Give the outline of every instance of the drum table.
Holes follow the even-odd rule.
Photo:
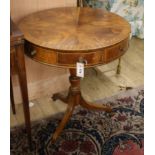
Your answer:
[[[81,93],[80,86],[80,77],[76,77],[76,63],[78,62],[85,63],[84,67],[92,67],[100,65],[106,64],[122,56],[127,50],[129,45],[130,27],[129,23],[124,19],[118,15],[99,9],[86,8],[68,7],[63,8],[57,8],[46,10],[40,12],[34,13],[26,17],[19,22],[19,27],[24,34],[24,37],[26,41],[25,46],[26,52],[28,56],[34,60],[47,65],[51,65],[51,66],[68,68],[70,72],[69,80],[71,85],[69,89],[68,95],[66,97],[58,93],[54,94],[52,98],[54,101],[58,99],[62,100],[64,103],[69,104],[63,118],[57,128],[52,138],[52,142],[54,142],[60,134],[71,116],[76,105],[80,105],[85,108],[92,110],[102,110],[106,112],[111,112],[111,108],[106,105],[91,104],[84,100]]]

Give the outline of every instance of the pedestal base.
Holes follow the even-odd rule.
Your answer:
[[[80,105],[85,108],[92,110],[101,110],[106,112],[110,112],[112,111],[111,107],[105,105],[93,104],[89,103],[86,101],[84,99],[81,94],[80,87],[80,78],[76,76],[76,69],[70,69],[70,75],[69,79],[71,84],[67,97],[64,96],[59,93],[54,94],[52,98],[54,101],[58,99],[59,99],[65,103],[68,104],[67,109],[62,120],[61,121],[54,134],[52,138],[52,143],[54,143],[62,131],[66,124],[69,120],[72,114],[75,107],[75,106]]]

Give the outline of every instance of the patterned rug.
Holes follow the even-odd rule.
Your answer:
[[[98,101],[98,103],[105,103],[113,107],[113,114],[108,114],[103,112],[99,112],[89,111],[80,107],[76,107],[73,115],[55,144],[51,144],[50,141],[52,134],[55,130],[63,115],[62,113],[50,118],[38,122],[32,123],[33,147],[33,151],[29,151],[27,141],[26,135],[22,133],[26,132],[25,131],[23,126],[18,127],[11,129],[11,155],[144,155],[144,148],[143,144],[144,140],[143,131],[144,124],[143,120],[144,114],[144,93],[143,88],[138,88],[136,89],[128,90],[122,93],[109,98]]]

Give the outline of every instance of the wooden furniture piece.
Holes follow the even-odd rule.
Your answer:
[[[58,93],[53,95],[53,101],[59,99],[68,104],[67,109],[63,118],[56,130],[52,138],[52,142],[54,142],[60,134],[66,124],[71,116],[75,106],[80,105],[86,108],[93,110],[102,110],[107,112],[111,112],[111,108],[107,105],[103,105],[93,104],[86,102],[82,96],[80,88],[80,78],[76,76],[76,63],[80,61],[85,63],[85,67],[92,67],[105,64],[117,59],[123,55],[127,50],[129,45],[129,41],[130,27],[129,23],[121,17],[115,14],[99,9],[85,8],[68,7],[64,8],[59,8],[51,9],[31,14],[23,19],[19,22],[19,26],[23,33],[26,41],[25,47],[27,55],[34,60],[44,64],[59,67],[64,67],[69,69],[70,73],[69,81],[71,85],[68,93],[67,98]]]
[[[10,72],[11,70],[10,77],[10,87],[11,103],[13,112],[15,115],[15,107],[13,93],[12,81],[12,77],[14,74],[18,74],[20,87],[21,88],[21,92],[23,101],[23,107],[25,122],[26,130],[28,138],[29,145],[31,146],[31,128],[30,119],[29,104],[27,87],[27,83],[25,66],[24,53],[24,38],[22,33],[21,32],[11,20],[11,22],[10,29],[11,27],[10,34]]]
[[[84,7],[86,3],[85,0],[77,0],[77,7]]]
[[[80,7],[89,7],[87,6],[91,7],[93,6],[89,6],[88,2],[85,0],[77,0],[77,6]],[[120,74],[121,70],[121,57],[119,57],[118,60],[117,69],[116,70],[116,74]],[[95,68],[94,67],[94,69],[95,69]]]

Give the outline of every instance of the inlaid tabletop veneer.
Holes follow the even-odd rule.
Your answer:
[[[100,65],[106,64],[117,59],[123,55],[127,51],[129,44],[130,28],[130,24],[124,19],[118,15],[110,12],[104,11],[100,9],[85,8],[69,7],[64,8],[56,8],[34,13],[26,17],[20,21],[19,26],[24,35],[26,42],[25,46],[27,55],[34,60],[44,64],[59,67],[64,67],[69,69],[70,73],[69,81],[71,85],[69,89],[67,97],[57,93],[53,95],[53,101],[59,99],[68,105],[67,109],[65,113],[52,138],[52,143],[56,140],[61,133],[66,124],[69,120],[73,112],[75,106],[80,105],[85,108],[92,110],[102,110],[106,112],[110,112],[113,110],[109,106],[102,104],[103,105],[88,103],[82,96],[80,88],[80,77],[76,77],[76,62],[86,62],[84,67],[92,67]]]

